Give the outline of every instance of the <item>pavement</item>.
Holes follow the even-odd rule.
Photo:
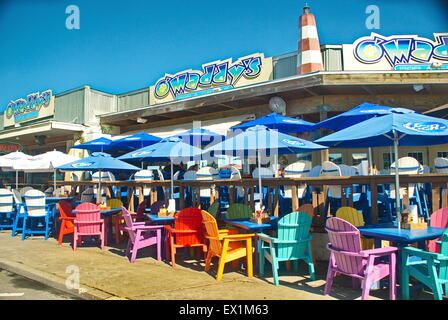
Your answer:
[[[11,237],[10,231],[0,231],[0,268],[23,277],[37,281],[58,290],[82,299],[131,300],[285,300],[349,300],[360,299],[361,290],[351,288],[351,279],[342,276],[336,278],[330,296],[323,296],[327,262],[316,262],[316,281],[310,281],[305,264],[299,264],[299,274],[285,270],[281,271],[280,286],[274,286],[268,263],[265,278],[258,277],[258,270],[254,268],[254,277],[250,278],[245,276],[244,270],[233,269],[231,264],[226,265],[223,278],[220,282],[215,279],[218,260],[213,260],[210,272],[204,272],[204,261],[189,255],[188,249],[184,249],[182,254],[177,254],[177,265],[174,269],[166,261],[156,261],[154,250],[149,248],[141,249],[135,263],[131,264],[125,254],[125,244],[106,246],[103,251],[94,242],[86,246],[80,246],[75,252],[70,245],[71,236],[66,236],[62,245],[58,246],[56,239],[50,238],[46,240],[41,237],[32,237],[22,241],[19,236]],[[388,299],[388,290],[372,290],[370,300]],[[0,292],[4,292],[2,279],[0,277]]]

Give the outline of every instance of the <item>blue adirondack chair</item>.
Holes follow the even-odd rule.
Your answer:
[[[7,189],[2,188],[1,190],[0,188],[0,230],[4,230],[6,228],[10,228],[12,229],[16,211],[13,200],[13,195],[11,191]]]
[[[45,194],[38,190],[31,190],[26,192],[24,196],[25,204],[25,215],[23,221],[22,240],[25,240],[27,234],[33,235],[38,234],[42,234],[45,236],[45,240],[47,240],[51,229],[52,221],[52,216],[53,212],[51,209],[51,205],[47,205],[45,202]]]
[[[443,233],[440,250],[441,253],[434,253],[412,247],[406,247],[402,249],[402,293],[403,299],[409,300],[409,277],[411,276],[428,287],[433,292],[435,300],[443,300],[443,293],[448,294],[448,230]]]
[[[15,208],[16,212],[13,223],[12,230],[12,236],[14,237],[19,231],[22,232],[23,230],[23,220],[26,215],[23,201],[19,191],[15,189],[12,190],[13,195]]]
[[[304,260],[308,265],[311,280],[315,280],[314,265],[312,260],[311,247],[310,242],[312,238],[310,234],[310,230],[312,219],[306,212],[292,212],[279,219],[278,224],[278,234],[277,238],[272,237],[262,233],[257,234],[260,240],[259,261],[260,276],[264,275],[265,258],[271,263],[275,285],[279,285],[278,274],[279,262],[293,260],[294,271],[298,273],[298,260]]]

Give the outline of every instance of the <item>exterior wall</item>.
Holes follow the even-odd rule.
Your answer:
[[[117,98],[117,111],[122,111],[135,109],[143,107],[148,106],[150,102],[149,87],[118,95]]]
[[[62,122],[66,122],[79,124],[83,124],[85,115],[84,111],[85,93],[85,87],[81,87],[70,91],[65,92],[55,95],[55,111],[54,120]]]

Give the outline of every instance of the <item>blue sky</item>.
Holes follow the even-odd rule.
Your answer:
[[[121,93],[149,86],[153,84],[166,73],[174,73],[191,68],[199,68],[203,63],[230,57],[238,57],[257,52],[270,56],[291,52],[297,49],[298,19],[305,1],[279,0],[178,1],[128,0],[118,1],[96,0],[0,0],[0,106],[5,107],[9,101],[24,97],[30,93],[50,89],[57,93],[87,84],[96,89],[112,93]],[[374,31],[384,35],[401,34],[415,34],[431,38],[433,32],[448,32],[448,1],[442,0],[349,0],[307,0],[316,17],[321,44],[351,43],[358,38],[367,35],[372,31],[365,27],[366,14],[365,10],[368,5],[377,5],[380,10],[380,29]],[[73,4],[80,8],[80,30],[68,30],[65,25],[66,17],[65,8]]]

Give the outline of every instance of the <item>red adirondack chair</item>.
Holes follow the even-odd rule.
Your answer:
[[[129,237],[126,253],[128,257],[132,250],[132,254],[130,258],[130,262],[133,263],[135,260],[139,249],[150,246],[155,245],[157,246],[157,260],[161,261],[161,233],[163,226],[161,225],[152,226],[148,226],[143,222],[133,222],[133,219],[129,211],[124,207],[122,207],[122,215],[124,219],[126,224],[125,229],[128,233]]]
[[[356,279],[362,279],[362,299],[364,300],[368,298],[371,285],[376,282],[388,276],[390,277],[390,299],[395,301],[396,295],[396,252],[399,250],[395,247],[389,247],[366,250],[361,250],[361,239],[359,230],[354,226],[348,222],[339,218],[333,217],[327,219],[326,226],[326,231],[328,232],[329,240],[327,247],[331,251],[324,295],[329,295],[334,277],[338,274],[343,274],[354,278],[353,285],[357,285]],[[389,262],[380,262],[378,258],[387,256],[389,257]]]
[[[174,228],[167,225],[164,226],[166,231],[166,255],[167,259],[171,255],[172,266],[175,267],[175,257],[177,248],[196,247],[202,248],[204,255],[204,259],[207,251],[207,247],[203,233],[203,229],[201,209],[195,208],[187,208],[180,211],[175,215]]]
[[[435,227],[448,228],[448,208],[441,208],[433,213],[430,217],[430,225],[431,227]],[[440,245],[435,242],[442,240],[439,238],[434,240],[429,240],[427,243],[427,247],[428,251],[435,253],[440,253]]]
[[[73,209],[73,208],[71,204],[65,201],[60,201],[57,205],[58,210],[60,215],[59,220],[61,220],[60,228],[58,238],[58,245],[62,245],[63,236],[67,234],[71,234],[74,233],[74,221],[77,217],[72,213]]]
[[[100,208],[96,204],[90,203],[82,203],[75,208],[76,214],[76,218],[74,221],[74,232],[73,247],[74,251],[81,242],[82,236],[99,236],[101,243],[101,249],[105,248],[104,247],[105,237],[105,226],[104,219],[101,219],[101,215]]]

